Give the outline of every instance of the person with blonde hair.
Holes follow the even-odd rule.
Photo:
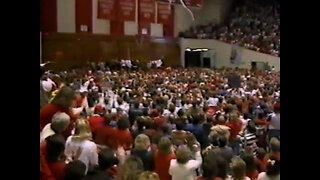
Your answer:
[[[139,157],[135,156],[129,156],[125,161],[124,163],[119,166],[118,175],[117,180],[138,180],[140,173],[142,173],[144,170],[143,163]]]
[[[89,124],[85,119],[78,119],[76,122],[75,134],[71,136],[69,136],[66,142],[66,146],[65,153],[66,156],[68,161],[80,160],[81,161],[85,164],[87,169],[92,166],[98,165],[98,157],[97,146],[94,142],[90,141],[92,140],[92,136]]]
[[[172,180],[194,180],[196,176],[196,169],[197,169],[201,166],[202,162],[202,158],[200,153],[200,149],[197,150],[195,156],[195,160],[191,160],[192,154],[190,150],[187,146],[182,146],[177,149],[176,154],[177,159],[171,160],[170,164],[169,173],[172,177]]]
[[[230,165],[232,173],[233,180],[249,180],[251,179],[246,176],[246,164],[241,158],[237,157],[231,160],[231,164]]]
[[[138,180],[160,180],[159,175],[157,173],[149,171],[144,171],[146,172],[141,173],[139,176]]]
[[[155,172],[158,173],[159,176],[161,180],[171,180],[171,178],[172,178],[168,172],[169,170],[171,160],[176,158],[172,150],[172,144],[171,140],[167,137],[163,137],[159,140],[158,145],[158,150],[155,154],[154,159],[155,163]]]
[[[135,149],[131,150],[131,155],[139,157],[142,161],[144,166],[144,170],[147,170],[152,171],[154,168],[154,162],[153,155],[149,150],[151,144],[148,136],[144,134],[139,134],[135,139],[134,144],[134,148]]]

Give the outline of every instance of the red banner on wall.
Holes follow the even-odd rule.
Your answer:
[[[154,23],[155,21],[155,1],[153,0],[139,0],[139,22],[150,23]]]
[[[172,5],[165,3],[158,3],[157,8],[158,6],[158,23],[161,24],[167,25],[170,24],[171,20],[172,17],[173,19],[172,12],[172,7],[173,9]]]
[[[98,0],[98,18],[101,19],[114,20],[116,17],[116,0]]]
[[[118,2],[118,15],[117,19],[120,21],[135,21],[136,13],[136,0],[117,0]]]

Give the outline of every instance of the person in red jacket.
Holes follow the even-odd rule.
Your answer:
[[[55,178],[57,180],[64,180],[64,174],[66,166],[64,155],[65,143],[63,136],[56,134],[51,136],[47,139],[47,153],[46,158],[48,165],[49,168],[52,174]]]
[[[233,112],[230,116],[230,118],[229,122],[226,123],[226,127],[227,125],[230,129],[230,135],[229,139],[230,147],[232,147],[233,150],[235,155],[238,155],[239,153],[239,141],[238,134],[241,132],[242,128],[242,121],[239,120],[239,118],[238,114],[234,113]]]
[[[128,119],[124,118],[123,118],[119,120],[118,120],[117,124],[117,128],[114,130],[113,135],[113,147],[114,149],[118,149],[118,148],[122,147],[126,150],[130,150],[132,148],[133,142],[133,138],[131,133],[129,130],[130,123]]]
[[[95,134],[100,127],[104,126],[105,120],[103,116],[104,116],[105,110],[100,106],[96,106],[94,110],[94,114],[88,119],[92,133]]]
[[[172,143],[170,139],[166,137],[162,137],[159,142],[158,145],[158,150],[155,154],[154,158],[155,164],[155,170],[154,170],[159,176],[161,180],[170,180],[172,179],[171,175],[168,174],[171,160],[176,158],[172,151]]]
[[[69,126],[63,135],[66,138],[70,135],[73,128],[73,123],[77,118],[72,112],[71,108],[74,97],[74,90],[67,86],[63,86],[58,93],[54,98],[51,103],[46,105],[40,109],[40,131],[49,123],[50,123],[53,116],[55,114],[58,112],[63,112],[69,115],[71,119]]]

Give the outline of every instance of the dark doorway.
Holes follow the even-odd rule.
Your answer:
[[[251,62],[251,70],[254,71],[257,69],[257,62]]]
[[[208,68],[212,67],[211,66],[211,59],[208,57],[204,57],[203,60],[203,67]]]
[[[201,55],[200,57],[201,52],[199,51],[185,51],[185,67],[201,67]]]

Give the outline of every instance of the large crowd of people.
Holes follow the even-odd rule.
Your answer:
[[[226,23],[219,25],[212,22],[206,25],[200,25],[196,27],[192,27],[188,30],[186,32],[180,33],[180,37],[190,38],[207,39],[215,39],[223,41],[228,43],[235,44],[242,46],[249,49],[269,54],[280,57],[280,3],[277,1],[272,1],[273,3],[268,2],[270,1],[254,0],[246,0],[242,5],[237,6],[231,14],[230,20]]]
[[[280,180],[280,72],[264,71],[252,71],[241,69],[215,69],[193,68],[185,69],[163,68],[149,70],[111,69],[105,66],[87,67],[60,72],[43,71],[40,67],[40,180],[201,180]],[[227,82],[230,74],[240,76],[242,81],[240,88],[234,88]]]

